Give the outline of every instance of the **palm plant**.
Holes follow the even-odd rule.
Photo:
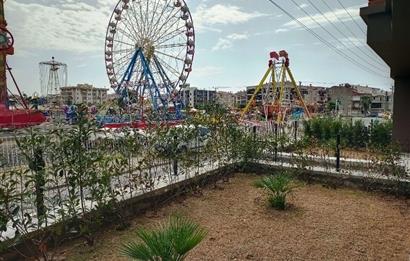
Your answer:
[[[151,230],[143,228],[139,229],[136,235],[141,242],[132,242],[124,244],[121,249],[122,254],[136,260],[153,261],[181,261],[185,259],[189,251],[190,251],[200,243],[206,236],[207,232],[197,224],[186,218],[178,216],[172,216],[167,222],[160,225],[157,229]]]
[[[272,207],[283,211],[286,207],[286,199],[288,195],[292,192],[293,188],[292,184],[292,180],[289,175],[283,173],[280,174],[275,176],[273,175],[265,177],[259,180],[255,183],[256,187],[265,189],[269,193],[268,198],[269,203]]]

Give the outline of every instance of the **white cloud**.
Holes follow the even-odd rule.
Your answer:
[[[243,11],[239,6],[231,5],[217,4],[209,7],[207,4],[200,4],[197,8],[193,14],[195,24],[198,29],[209,30],[215,30],[214,26],[220,24],[220,25],[237,24],[244,23],[259,17],[265,16],[267,15],[259,12],[249,12]]]
[[[300,7],[298,8],[303,9],[309,6],[310,5],[308,5],[304,3],[298,6]]]
[[[195,76],[202,77],[206,77],[218,75],[223,73],[223,69],[222,67],[212,66],[204,66],[200,67],[195,67]]]
[[[43,1],[39,3],[26,3],[18,1],[6,1],[8,13],[15,14],[8,17],[10,28],[15,36],[16,40],[16,49],[21,51],[37,49],[58,50],[77,52],[102,51],[104,47],[105,31],[108,21],[110,11],[108,6],[95,5],[91,5],[84,3],[75,3],[71,0],[47,3]]]
[[[247,33],[234,33],[225,37],[219,38],[217,43],[216,44],[212,49],[213,51],[224,50],[232,48],[234,46],[234,42],[236,41],[245,40],[249,38],[249,34]]]
[[[233,42],[231,40],[224,38],[220,38],[216,44],[212,49],[214,51],[229,49],[233,47]]]
[[[316,28],[320,25],[325,26],[330,22],[334,23],[338,23],[341,21],[345,22],[351,19],[348,13],[343,9],[337,9],[337,10],[324,13],[323,15],[318,13],[310,16],[299,17],[298,20],[302,23],[311,28]],[[301,26],[295,21],[291,21],[284,24],[285,27],[290,28],[298,28]],[[346,10],[351,14],[357,13],[360,7],[350,7]],[[353,16],[354,19],[360,20],[360,15],[355,15],[357,16]]]
[[[235,33],[228,35],[227,38],[233,40],[244,40],[249,38],[249,35],[246,33]]]
[[[289,30],[290,29],[282,28],[278,28],[280,29],[276,29],[275,32],[275,33],[279,33],[288,32]]]

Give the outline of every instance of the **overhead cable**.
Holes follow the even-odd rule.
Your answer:
[[[279,9],[293,20],[302,27],[310,33],[321,42],[348,61],[355,66],[367,72],[378,76],[379,77],[389,79],[388,77],[382,76],[381,77],[380,73],[375,71],[370,68],[368,68],[359,62],[343,52],[339,49],[326,40],[310,28],[303,23],[289,12],[273,0],[267,0]]]

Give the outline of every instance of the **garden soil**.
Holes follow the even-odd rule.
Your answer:
[[[135,230],[141,226],[154,226],[175,213],[187,216],[208,230],[208,234],[205,240],[188,255],[187,260],[397,260],[410,261],[410,201],[385,195],[349,189],[335,189],[320,185],[310,185],[300,184],[289,199],[290,206],[284,211],[273,210],[267,206],[265,192],[252,185],[259,177],[247,174],[238,174],[228,182],[220,184],[216,187],[210,186],[197,193],[177,199],[156,211],[151,211],[134,219],[130,228],[125,231],[109,230],[99,233],[94,247],[90,248],[80,241],[76,241],[57,250],[56,255],[63,260],[130,260],[118,254],[121,243],[135,239]]]

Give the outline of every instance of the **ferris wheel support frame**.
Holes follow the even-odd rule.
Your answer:
[[[148,62],[141,48],[137,48],[127,68],[125,73],[122,78],[122,79],[117,88],[116,92],[121,95],[123,99],[127,97],[123,97],[126,93],[128,95],[127,87],[123,87],[129,83],[134,72],[135,65],[138,58],[140,58],[143,68],[143,77],[148,80],[148,87],[150,94],[154,110],[158,111],[158,104],[157,102],[158,98],[165,107],[166,105],[165,100],[161,97],[159,89],[156,83],[151,70]]]

